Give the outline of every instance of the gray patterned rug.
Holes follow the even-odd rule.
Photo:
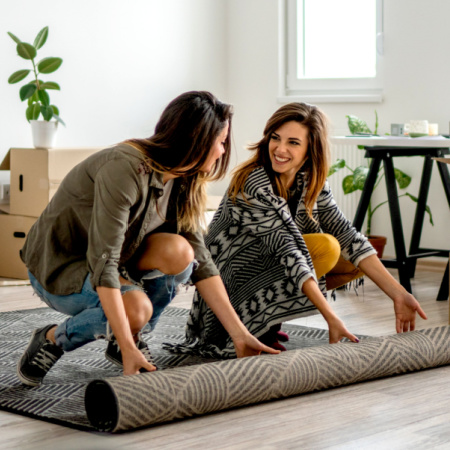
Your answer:
[[[86,430],[95,430],[86,417],[84,402],[85,388],[89,381],[113,377],[121,375],[121,370],[109,363],[104,357],[105,341],[95,341],[73,352],[66,353],[48,374],[40,387],[31,388],[20,384],[16,374],[16,364],[28,342],[33,329],[51,323],[60,323],[66,316],[47,308],[0,313],[0,409],[63,425]],[[186,355],[175,355],[161,348],[163,342],[177,343],[183,340],[188,310],[169,307],[163,314],[154,332],[146,336],[157,366],[160,370],[214,361]],[[328,344],[328,331],[286,324],[282,328],[290,335],[290,341],[285,345],[290,350]]]

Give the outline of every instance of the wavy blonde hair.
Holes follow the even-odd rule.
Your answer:
[[[239,193],[244,196],[244,185],[250,173],[258,167],[264,167],[273,185],[275,193],[287,200],[289,196],[287,188],[283,186],[279,174],[273,171],[269,153],[269,143],[272,135],[286,122],[295,121],[308,128],[308,149],[307,158],[300,170],[306,174],[308,185],[305,201],[306,212],[312,219],[312,210],[319,194],[325,184],[330,164],[330,150],[328,138],[328,120],[325,114],[315,106],[304,103],[294,102],[280,107],[267,121],[263,134],[263,138],[258,142],[247,147],[250,151],[255,152],[253,156],[234,170],[228,193],[231,199],[235,200]]]
[[[231,145],[231,137],[232,106],[222,102],[209,92],[203,91],[191,91],[182,94],[170,102],[163,112],[156,126],[154,135],[146,139],[130,139],[125,142],[135,147],[145,155],[149,166],[152,170],[162,173],[169,172],[182,178],[183,189],[180,190],[178,206],[178,219],[179,229],[186,231],[196,231],[201,227],[206,209],[206,182],[219,179],[226,174],[229,164]],[[227,124],[229,124],[228,136],[224,142],[225,153],[218,159],[210,172],[206,174],[201,169],[209,157],[214,143]]]

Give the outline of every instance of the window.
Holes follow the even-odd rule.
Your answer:
[[[286,0],[284,13],[286,34],[284,46],[286,54],[283,90],[290,102],[293,97],[300,97],[305,101],[322,102],[380,102],[382,98],[381,72],[382,66],[382,0]]]

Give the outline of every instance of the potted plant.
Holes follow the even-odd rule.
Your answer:
[[[358,190],[362,191],[369,172],[370,158],[367,158],[367,166],[364,165],[353,168],[349,167],[344,159],[339,159],[330,167],[329,176],[344,168],[352,172],[344,178],[342,184],[342,188],[345,195],[347,195]],[[381,258],[383,254],[384,247],[386,243],[386,237],[372,234],[372,221],[374,213],[381,207],[389,201],[387,200],[383,201],[375,205],[370,200],[367,212],[367,225],[365,233]],[[377,135],[378,125],[378,116],[375,110],[376,120],[373,134],[365,121],[353,115],[347,115],[349,129],[352,134],[371,135]],[[411,182],[411,177],[399,169],[394,168],[395,178],[397,183],[398,189],[403,190],[407,188]],[[384,167],[380,166],[374,188],[374,192],[384,177]],[[406,197],[417,203],[418,199],[414,196],[407,192],[399,193],[399,198]],[[434,226],[431,210],[427,204],[426,211],[429,216],[430,223]],[[363,148],[361,145],[357,148]]]
[[[27,100],[26,119],[31,123],[32,129],[34,146],[38,148],[49,148],[53,147],[56,132],[58,123],[65,125],[59,114],[59,109],[50,102],[49,90],[60,90],[60,86],[56,82],[50,81],[45,82],[40,79],[40,75],[53,73],[62,65],[62,59],[58,57],[46,57],[36,63],[37,52],[46,42],[48,35],[48,27],[44,27],[37,35],[34,41],[33,45],[22,41],[16,36],[10,32],[7,33],[17,45],[16,47],[18,55],[22,58],[31,62],[32,68],[18,70],[11,75],[8,80],[8,84],[15,84],[25,79],[31,74],[34,78],[25,84],[20,89],[19,94],[21,101]],[[37,120],[42,116],[43,120]]]

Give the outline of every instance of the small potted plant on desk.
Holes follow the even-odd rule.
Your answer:
[[[331,166],[328,176],[330,176],[342,169],[346,169],[352,173],[343,178],[342,187],[345,196],[356,191],[362,191],[364,187],[369,171],[370,162],[370,158],[367,158],[368,165],[359,166],[353,169],[347,165],[345,159],[337,159],[335,163]],[[386,200],[374,205],[370,200],[367,212],[367,226],[365,234],[377,252],[379,258],[382,258],[385,245],[386,245],[386,236],[372,235],[372,221],[374,213],[382,206],[389,202]],[[376,120],[374,133],[372,132],[365,121],[353,115],[347,115],[349,131],[354,135],[358,134],[363,136],[368,135],[372,136],[377,135],[378,125],[378,117],[375,110]],[[402,190],[406,189],[411,183],[411,177],[399,169],[394,168],[396,182],[399,189]],[[382,180],[384,176],[384,168],[382,164],[379,170],[374,189],[375,190]],[[403,197],[407,197],[417,203],[418,198],[407,192],[399,194],[399,198]],[[427,204],[426,211],[429,216],[430,223],[434,226],[431,210]],[[357,148],[363,149],[362,145]]]
[[[16,36],[10,32],[7,33],[17,44],[17,52],[20,57],[31,62],[33,68],[29,69],[22,69],[15,72],[9,77],[8,83],[13,84],[17,83],[25,79],[31,72],[33,79],[21,87],[19,94],[21,101],[28,100],[28,106],[26,110],[26,118],[32,125],[33,143],[36,148],[53,148],[58,122],[65,124],[59,116],[59,111],[57,107],[50,103],[50,97],[47,90],[60,90],[60,86],[56,82],[50,81],[44,82],[38,77],[42,74],[49,74],[54,72],[62,65],[62,59],[57,57],[49,57],[41,59],[39,62],[34,62],[38,51],[46,42],[48,35],[48,27],[44,27],[38,34],[35,39],[33,45],[22,41]],[[44,120],[38,120],[41,115]]]

